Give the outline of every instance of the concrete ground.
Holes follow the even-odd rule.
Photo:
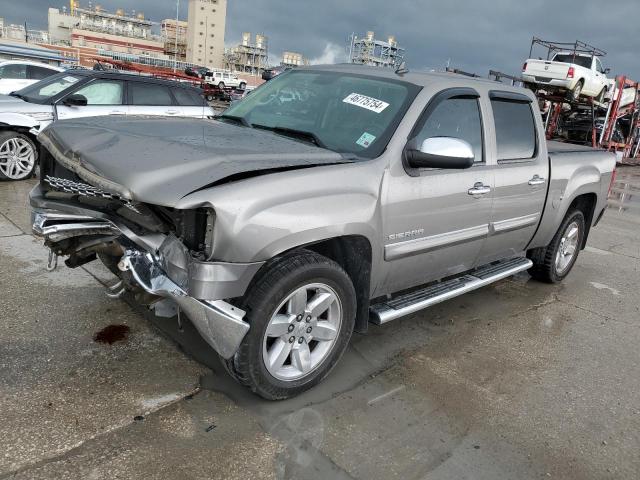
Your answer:
[[[381,327],[372,326],[368,335],[355,337],[341,362],[324,384],[291,401],[265,402],[228,380],[215,357],[187,323],[181,332],[172,321],[152,319],[149,314],[122,301],[108,299],[102,291],[113,277],[95,263],[82,268],[45,271],[46,252],[30,233],[26,195],[33,182],[0,183],[0,479],[238,478],[471,479],[626,479],[640,477],[640,169],[620,168],[612,207],[592,234],[571,275],[560,285],[543,285],[522,274]],[[94,341],[98,333],[111,325],[125,325],[124,338],[111,344]]]

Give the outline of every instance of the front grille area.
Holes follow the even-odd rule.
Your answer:
[[[56,190],[77,195],[91,197],[101,198],[120,201],[128,208],[137,213],[140,213],[134,204],[116,194],[109,193],[91,185],[67,179],[45,175],[44,180],[50,187]]]

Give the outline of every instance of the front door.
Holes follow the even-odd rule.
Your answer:
[[[124,82],[117,80],[96,79],[72,92],[67,95],[80,95],[86,98],[87,102],[87,106],[64,105],[64,98],[59,101],[56,106],[57,118],[61,120],[82,117],[110,115],[125,115],[129,112],[125,100],[125,91]]]
[[[482,250],[479,263],[484,263],[513,256],[522,253],[534,235],[540,221],[547,193],[549,177],[549,164],[544,140],[537,137],[537,131],[543,131],[541,120],[535,116],[531,99],[527,96],[509,92],[491,91],[489,100],[493,120],[496,150],[489,153],[497,159],[491,162],[495,169],[495,183],[490,234]]]
[[[475,90],[467,88],[452,88],[438,94],[430,101],[411,136],[420,145],[425,138],[444,136],[458,138],[469,142],[474,149],[475,165],[466,169],[413,169],[400,159],[390,169],[383,192],[384,274],[380,285],[374,285],[374,289],[380,293],[390,293],[468,270],[474,267],[489,230],[494,172],[486,162],[482,116],[478,96]]]

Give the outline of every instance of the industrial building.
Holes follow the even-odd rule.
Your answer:
[[[307,59],[300,53],[285,51],[282,58],[281,62],[281,66],[286,67],[294,67],[301,66],[310,64],[308,59]]]
[[[161,22],[161,28],[165,54],[182,61],[186,60],[188,22],[184,21],[177,21],[174,19],[166,19]]]
[[[252,36],[250,32],[244,32],[242,35],[242,41],[239,45],[226,50],[224,57],[224,67],[228,70],[256,75],[260,75],[268,66],[268,40],[266,36],[262,34],[255,34],[255,42],[252,42]]]
[[[222,68],[224,63],[224,43],[227,0],[189,0],[186,51],[186,60],[191,63],[212,68]]]
[[[376,39],[373,31],[368,31],[364,37],[357,37],[354,33],[351,37],[350,52],[350,62],[352,63],[383,67],[398,68],[403,60],[405,50],[398,46],[395,36],[391,35],[384,41]]]

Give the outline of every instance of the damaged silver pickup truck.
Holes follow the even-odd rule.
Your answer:
[[[559,282],[569,273],[591,230],[603,215],[615,165],[614,154],[568,145],[547,143],[533,93],[494,82],[447,74],[422,74],[346,65],[295,69],[274,79],[212,121],[134,117],[107,117],[57,122],[41,133],[41,180],[30,194],[35,233],[43,237],[53,256],[67,256],[66,265],[73,268],[99,258],[122,282],[113,290],[125,289],[160,316],[189,319],[222,359],[230,374],[264,398],[279,399],[293,396],[321,382],[340,358],[353,331],[365,332],[369,323],[382,324],[525,270],[538,281]]]

